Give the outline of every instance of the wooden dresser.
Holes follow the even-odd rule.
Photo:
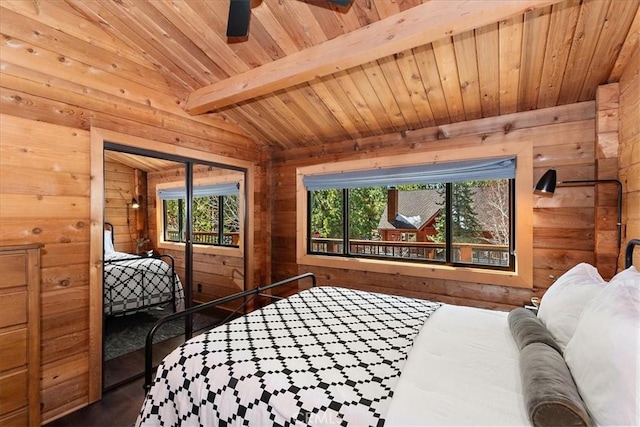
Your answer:
[[[40,308],[40,244],[32,244],[0,247],[0,426],[40,426]]]

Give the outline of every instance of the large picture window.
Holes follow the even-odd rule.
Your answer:
[[[500,158],[469,161],[318,175],[304,178],[308,193],[307,254],[314,254],[394,260],[419,263],[430,263],[511,271],[515,270],[514,253],[515,158]]]
[[[194,188],[192,211],[192,240],[194,244],[238,247],[240,232],[238,184],[234,183],[202,186]],[[186,215],[186,193],[184,188],[159,189],[158,194],[162,202],[163,216],[163,238],[165,242],[185,243],[186,239],[185,231]]]

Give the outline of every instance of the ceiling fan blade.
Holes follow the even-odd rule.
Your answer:
[[[229,10],[227,32],[227,37],[245,37],[248,35],[251,11],[251,0],[231,0]]]
[[[326,0],[327,2],[336,4],[343,7],[348,7],[351,2],[351,0]]]

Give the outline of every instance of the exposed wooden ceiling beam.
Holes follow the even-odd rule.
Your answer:
[[[316,78],[347,69],[446,37],[484,26],[533,9],[550,5],[562,0],[498,0],[492,1],[432,0],[344,35],[307,49],[191,92],[185,110],[190,114],[201,114],[293,86]]]

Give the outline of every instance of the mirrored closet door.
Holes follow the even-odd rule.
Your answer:
[[[144,344],[147,333],[158,319],[175,311],[244,290],[245,175],[243,171],[186,159],[163,158],[157,153],[143,154],[127,152],[118,146],[104,146],[104,221],[105,225],[103,282],[105,315],[103,321],[103,389],[110,389],[143,373]],[[185,335],[197,334],[232,316],[237,307],[225,306],[211,309],[184,319],[176,319],[162,326],[156,334],[154,341],[154,359],[160,359],[183,340]]]

